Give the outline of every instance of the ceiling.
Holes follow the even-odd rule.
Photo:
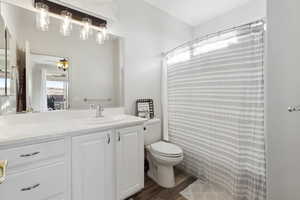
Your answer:
[[[225,13],[246,3],[252,0],[144,0],[154,6],[166,12],[170,15],[175,17],[188,24],[192,26],[196,26],[208,20],[212,19]]]

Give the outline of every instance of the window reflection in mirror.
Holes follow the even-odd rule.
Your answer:
[[[60,74],[47,74],[46,88],[47,96],[47,105],[48,111],[57,110],[64,110],[68,108],[67,97],[68,99],[68,82],[67,80],[63,80],[63,78],[66,78],[66,75]],[[61,78],[61,80],[54,80],[57,78]]]

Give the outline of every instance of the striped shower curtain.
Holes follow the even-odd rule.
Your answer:
[[[265,146],[264,117],[264,23],[260,21],[215,34],[188,43],[170,52],[165,58],[166,68],[166,97],[165,101],[168,105],[165,112],[167,116],[166,124],[169,140],[183,148],[185,155],[183,164],[185,169],[199,177],[204,177],[208,180],[225,188],[235,200],[266,200],[266,169]]]

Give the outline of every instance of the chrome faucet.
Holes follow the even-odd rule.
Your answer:
[[[96,116],[95,114],[96,118],[104,117],[103,113],[104,109],[104,106],[100,104],[90,104],[90,110],[95,110],[96,112]]]
[[[99,104],[97,105],[96,106],[96,118],[103,117],[104,117],[103,113],[104,109],[103,105]]]
[[[90,103],[90,110],[96,110],[96,118],[103,117],[104,117],[103,112],[104,112],[104,108],[103,104],[100,103],[105,102],[109,102],[113,99],[107,98],[109,99],[91,99],[85,98],[83,99],[85,103]]]

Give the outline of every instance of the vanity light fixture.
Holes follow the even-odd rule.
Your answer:
[[[36,9],[38,10],[36,14],[36,26],[39,30],[44,31],[48,31],[50,22],[49,11],[49,7],[45,4],[41,2],[37,2],[35,5]]]
[[[82,21],[82,28],[80,32],[80,37],[82,40],[86,40],[90,37],[89,36],[93,34],[93,32],[91,28],[92,22],[92,20],[88,18],[83,18]]]
[[[109,40],[109,36],[107,26],[107,21],[98,17],[83,12],[70,7],[67,7],[58,3],[56,3],[51,0],[33,0],[36,11],[37,12],[36,17],[36,24],[37,28],[43,31],[47,31],[49,28],[50,20],[50,16],[57,18],[61,20],[60,28],[60,32],[63,36],[67,36],[71,35],[72,29],[72,24],[77,24],[81,26],[80,37],[82,40],[86,40],[93,34],[93,30],[97,31],[96,39],[99,44],[103,44],[105,40]]]
[[[62,12],[61,10],[61,14],[62,20],[60,26],[60,31],[63,36],[70,36],[72,29],[72,13],[68,12],[67,10],[63,10]]]
[[[59,69],[63,69],[61,70],[65,71],[69,68],[69,64],[68,60],[66,60],[65,58],[61,60],[57,63],[57,68]]]

